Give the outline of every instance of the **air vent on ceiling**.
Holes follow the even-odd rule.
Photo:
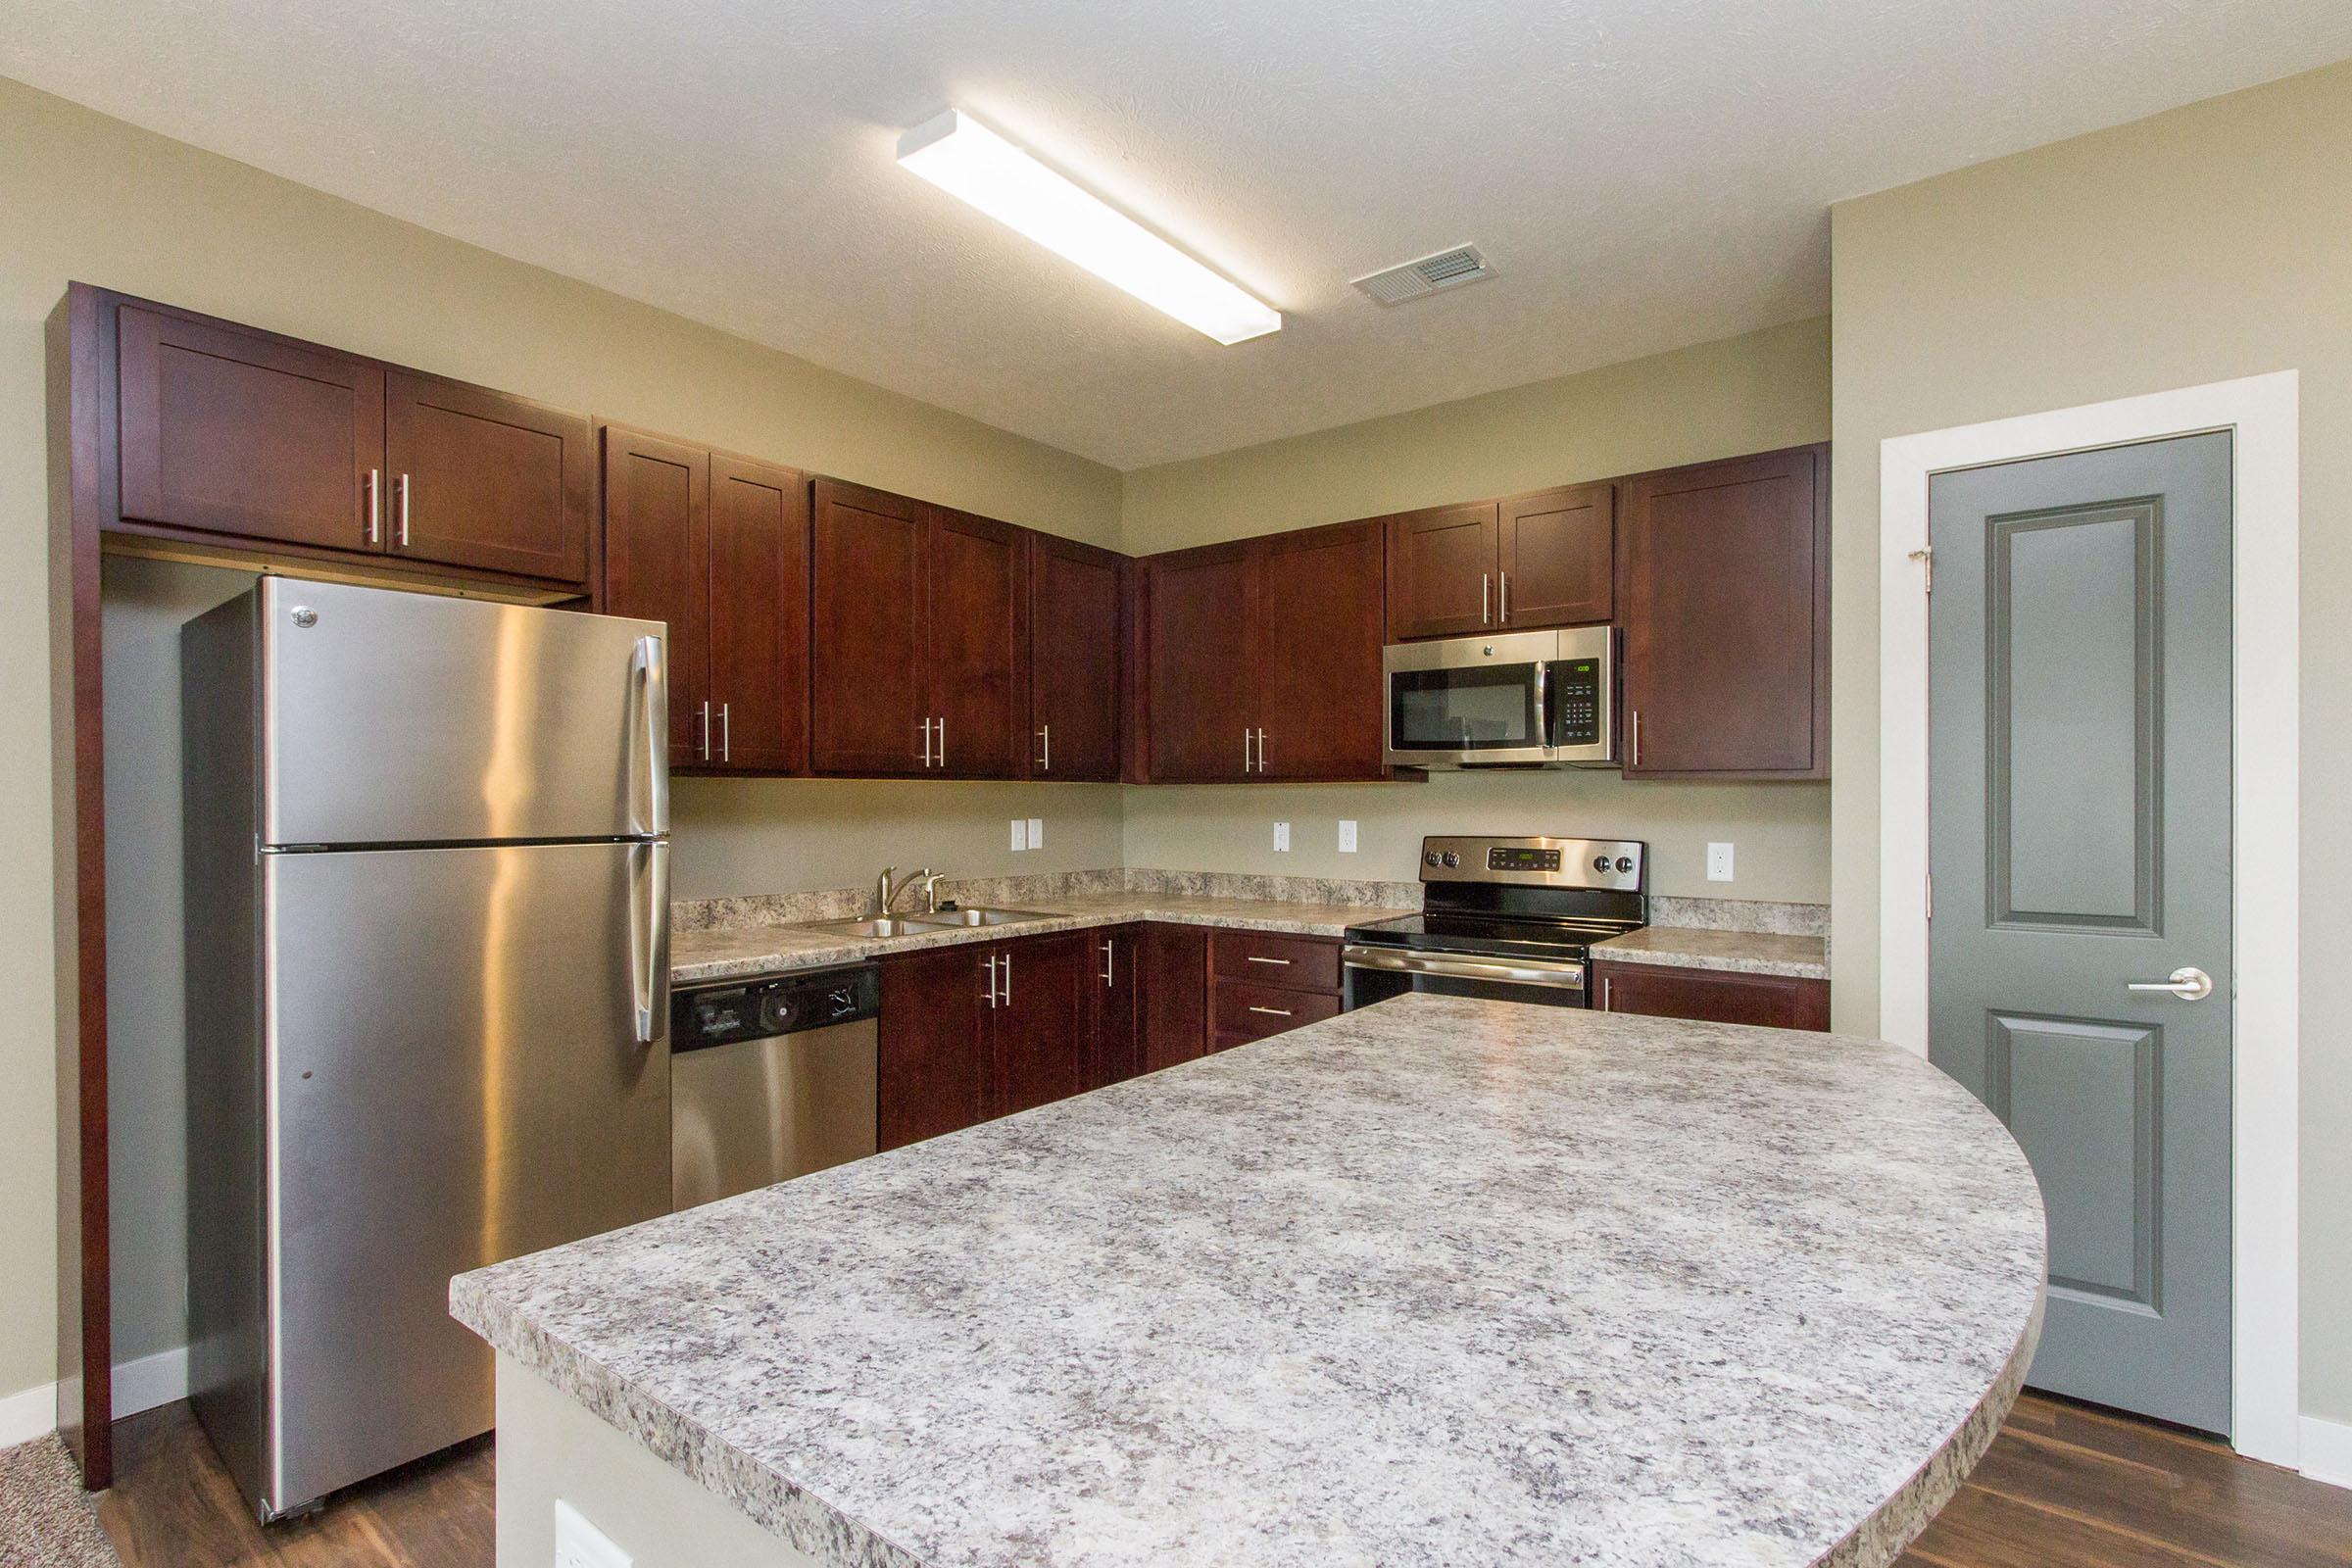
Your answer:
[[[1353,285],[1382,305],[1394,305],[1438,291],[1494,276],[1494,271],[1475,245],[1461,245],[1353,280]]]

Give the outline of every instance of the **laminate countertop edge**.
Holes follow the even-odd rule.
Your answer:
[[[1827,981],[1830,975],[1826,941],[1820,937],[1653,925],[1592,945],[1592,957],[1604,961]]]

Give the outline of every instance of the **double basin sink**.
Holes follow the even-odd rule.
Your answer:
[[[814,933],[859,938],[903,938],[959,929],[994,927],[1052,919],[1057,916],[1042,911],[992,907],[964,907],[915,915],[875,917],[808,922],[794,928]]]

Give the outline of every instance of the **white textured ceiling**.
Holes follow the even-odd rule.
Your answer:
[[[437,230],[668,309],[1122,468],[1207,453],[1512,385],[1812,315],[1827,309],[1829,203],[2352,55],[2352,5],[2343,0],[9,0],[0,74]],[[1285,311],[1279,335],[1222,348],[1024,242],[894,166],[896,133],[949,103],[971,110]],[[1497,278],[1389,311],[1363,300],[1348,278],[1465,240],[1484,247]]]

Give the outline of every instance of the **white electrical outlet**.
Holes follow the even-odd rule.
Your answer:
[[[1339,853],[1356,853],[1358,848],[1357,823],[1354,819],[1341,819],[1338,824],[1337,848]]]
[[[1278,821],[1273,824],[1273,849],[1277,852],[1288,852],[1290,848],[1290,824],[1286,821]]]
[[[559,1498],[554,1505],[554,1568],[632,1568],[633,1559],[565,1501]]]
[[[1028,838],[1029,824],[1026,818],[1016,818],[1010,820],[1010,849],[1014,852],[1024,852],[1029,846]]]
[[[1028,847],[1032,850],[1043,849],[1045,833],[1045,824],[1043,818],[1028,818]]]
[[[1709,843],[1707,853],[1707,878],[1712,881],[1734,881],[1734,846],[1730,843]]]

